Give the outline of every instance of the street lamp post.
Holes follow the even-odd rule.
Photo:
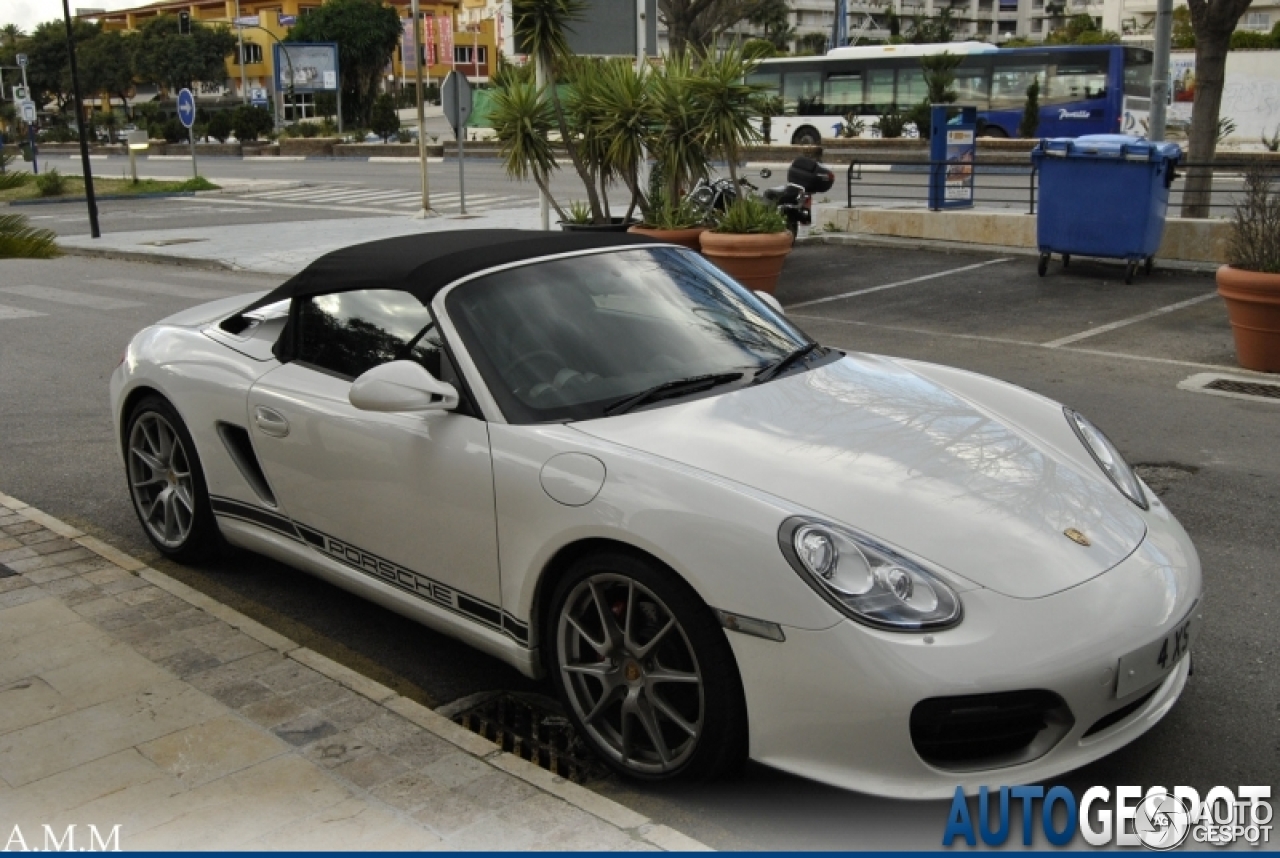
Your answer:
[[[100,238],[99,221],[90,162],[84,114],[84,107],[81,95],[72,24],[67,0],[62,0],[72,83],[77,117],[77,124],[88,213],[92,239]]]
[[[422,35],[421,20],[418,0],[411,0],[411,12],[413,23],[413,43],[416,87],[416,107],[418,131],[418,143],[420,166],[421,207],[414,217],[420,219],[436,216],[430,205],[428,167],[426,151],[426,143],[424,99],[423,67],[426,57],[422,49]]]
[[[239,0],[235,1],[235,11],[236,25],[238,37],[238,48],[241,85],[242,103],[247,104],[248,100],[247,82],[245,66],[243,29],[239,24],[241,13]]]

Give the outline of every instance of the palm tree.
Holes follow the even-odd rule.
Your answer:
[[[49,230],[33,228],[28,225],[26,218],[21,215],[0,214],[0,258],[49,258],[61,255],[56,243],[56,234]]]

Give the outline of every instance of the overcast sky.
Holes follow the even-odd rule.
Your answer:
[[[24,32],[29,33],[37,24],[48,20],[61,19],[63,14],[61,0],[1,0],[0,5],[0,24],[16,23]],[[112,10],[144,5],[148,0],[67,0],[72,14],[76,14],[77,8],[92,8]]]

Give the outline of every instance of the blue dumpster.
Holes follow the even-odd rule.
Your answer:
[[[1139,265],[1149,274],[1164,231],[1170,186],[1182,151],[1176,144],[1150,141],[1139,137],[1105,134],[1042,140],[1031,153],[1039,174],[1040,199],[1036,235],[1040,251],[1039,274],[1043,277],[1053,252],[1061,254],[1066,268],[1072,254],[1126,260],[1125,282],[1130,284]]]

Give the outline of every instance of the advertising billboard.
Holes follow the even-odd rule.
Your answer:
[[[339,83],[338,45],[334,43],[278,43],[274,46],[277,83],[281,90],[291,88],[297,92],[312,92],[337,91]]]

